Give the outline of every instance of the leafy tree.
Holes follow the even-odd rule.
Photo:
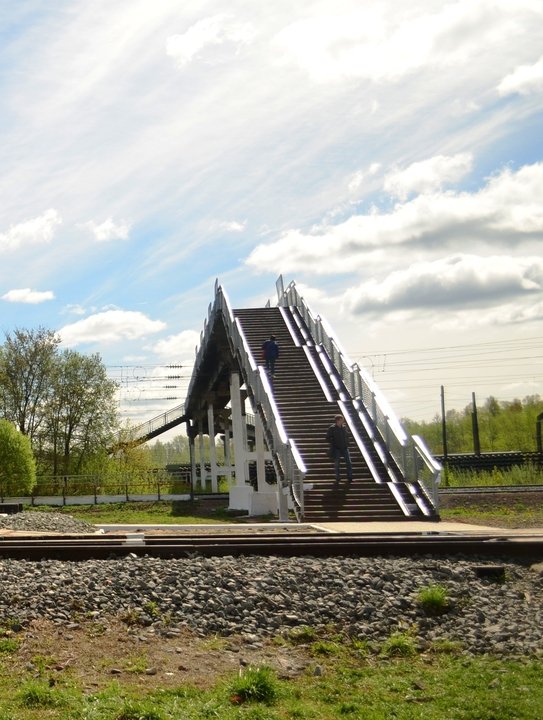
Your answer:
[[[0,419],[0,496],[23,496],[31,493],[36,483],[36,466],[29,438],[17,430],[12,423],[4,419]]]
[[[55,357],[60,339],[51,331],[40,327],[36,330],[16,329],[12,334],[7,332],[5,343],[0,349],[0,413],[6,419],[14,423],[21,433],[33,440],[44,420],[44,412],[50,399],[52,390],[50,379]]]
[[[117,425],[117,415],[115,397],[117,384],[107,378],[106,371],[98,354],[86,356],[71,350],[67,350],[56,357],[51,376],[51,397],[47,410],[42,443],[49,449],[52,460],[52,474],[77,474],[81,472],[82,464],[86,456],[91,455],[107,444]]]
[[[500,401],[490,396],[478,411],[478,421],[481,452],[514,451],[534,451],[536,447],[536,423],[538,415],[543,411],[543,399],[538,395],[531,395],[522,400]],[[462,413],[452,409],[446,412],[448,453],[473,453],[473,431],[471,418],[472,406],[468,404]],[[443,450],[441,426],[441,418],[437,416],[430,422],[417,422],[410,420],[403,421],[411,434],[421,435],[432,452],[442,454]]]

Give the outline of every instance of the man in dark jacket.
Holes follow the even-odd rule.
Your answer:
[[[276,361],[279,355],[279,347],[273,334],[272,334],[269,339],[264,342],[262,346],[263,357],[265,361],[267,372],[273,377],[275,374],[275,367]]]
[[[352,482],[352,465],[349,450],[349,434],[347,430],[343,415],[336,415],[333,423],[328,429],[326,437],[329,444],[329,451],[330,459],[334,460],[335,478],[335,482],[338,486],[340,478],[340,461],[342,457],[344,459],[348,483]]]

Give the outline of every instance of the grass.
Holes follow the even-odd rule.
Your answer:
[[[107,503],[99,505],[41,506],[28,507],[24,510],[46,512],[60,512],[92,524],[219,524],[239,521],[239,516],[234,516],[224,507],[213,508],[204,501],[199,502],[183,501],[157,501],[149,502]]]
[[[46,717],[52,720],[72,720],[77,717],[92,720],[163,720],[207,718],[270,720],[293,718],[312,720],[324,719],[359,718],[366,720],[430,720],[436,718],[452,718],[460,720],[532,720],[543,715],[543,686],[540,681],[543,662],[535,659],[513,660],[449,655],[414,655],[410,653],[407,658],[401,655],[362,660],[348,656],[320,661],[321,672],[317,675],[312,666],[303,674],[294,679],[280,679],[269,667],[249,668],[204,690],[182,685],[172,689],[161,688],[159,678],[154,691],[138,693],[134,688],[128,690],[116,683],[97,693],[68,683],[63,687],[51,687],[43,682],[24,680],[19,687],[17,677],[4,682],[0,694],[0,720],[33,720]]]
[[[482,486],[480,487],[506,486],[541,485],[543,491],[543,471],[538,467],[532,464],[527,464],[522,466],[513,466],[507,470],[501,470],[495,467],[492,470],[477,472],[469,470],[445,469],[443,475],[443,487],[465,487]]]
[[[442,521],[458,522],[495,527],[510,528],[543,528],[543,507],[533,507],[517,502],[513,507],[500,504],[488,504],[483,507],[467,506],[440,509],[440,516]]]
[[[417,595],[417,601],[421,606],[427,615],[436,616],[445,613],[449,606],[449,601],[447,589],[438,585],[431,585],[420,589]]]

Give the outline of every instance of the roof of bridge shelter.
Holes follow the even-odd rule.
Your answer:
[[[209,432],[207,411],[209,404],[213,406],[216,424],[220,425],[221,415],[230,415],[227,406],[230,400],[230,375],[232,371],[240,371],[239,364],[232,350],[223,320],[221,312],[211,313],[209,320],[210,325],[207,329],[207,338],[203,343],[200,349],[201,356],[197,357],[185,402],[185,415],[193,421],[201,421],[201,428],[205,435]]]

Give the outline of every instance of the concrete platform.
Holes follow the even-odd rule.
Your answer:
[[[526,528],[512,529],[453,522],[405,522],[355,522],[299,523],[247,523],[176,525],[168,524],[146,525],[100,525],[99,527],[104,533],[115,532],[143,532],[154,530],[177,532],[186,531],[194,532],[200,530],[204,532],[264,532],[268,531],[301,532],[314,532],[374,534],[448,534],[482,536],[493,535],[503,537],[535,537],[543,539],[543,528]]]

